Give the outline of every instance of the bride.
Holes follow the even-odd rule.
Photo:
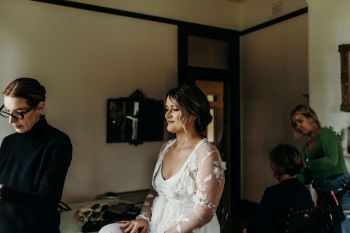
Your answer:
[[[202,134],[212,119],[209,105],[206,95],[197,87],[184,85],[170,90],[165,96],[165,116],[168,131],[175,134],[176,138],[165,143],[162,147],[154,171],[152,181],[152,187],[146,199],[140,215],[133,221],[123,221],[107,225],[101,229],[99,233],[114,233],[119,232],[134,233],[138,232],[145,233],[185,233],[189,232],[212,233],[220,233],[219,223],[215,213],[224,187],[224,174],[225,166],[216,147],[209,142]]]

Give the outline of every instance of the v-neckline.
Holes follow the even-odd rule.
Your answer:
[[[318,136],[317,134],[313,140],[312,144],[310,144],[310,147],[308,144],[309,142],[306,143],[306,149],[308,153],[311,153],[313,151],[314,147],[318,140]]]
[[[183,164],[179,170],[174,174],[168,178],[166,179],[164,178],[162,170],[163,166],[163,162],[167,152],[168,152],[170,147],[176,142],[176,139],[172,142],[164,152],[164,154],[161,161],[159,170],[162,180],[166,182],[170,180],[174,177],[181,173],[181,172],[186,166],[188,162],[193,155],[194,153],[198,148],[206,139],[207,138],[204,138],[200,140],[195,147],[191,152],[188,157]]]

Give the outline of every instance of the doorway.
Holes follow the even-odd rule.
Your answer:
[[[214,120],[207,130],[207,134],[208,140],[212,142],[217,146],[221,153],[223,160],[227,162],[227,170],[225,174],[226,180],[225,189],[220,204],[225,206],[227,214],[231,217],[237,211],[241,195],[241,178],[240,137],[240,106],[239,61],[239,33],[235,31],[200,25],[188,24],[179,25],[178,42],[178,70],[179,74],[178,81],[179,85],[184,83],[195,84],[200,87],[207,96],[210,103],[212,115]]]
[[[210,112],[213,118],[211,123],[207,126],[206,136],[208,140],[218,147],[222,139],[224,129],[223,112],[224,104],[223,100],[224,90],[224,86],[223,82],[212,81],[196,80],[195,83],[207,96],[210,106]]]

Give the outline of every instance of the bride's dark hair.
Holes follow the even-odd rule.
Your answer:
[[[168,92],[165,96],[165,101],[168,97],[171,100],[175,100],[183,114],[181,119],[184,124],[190,115],[191,115],[196,117],[195,126],[196,130],[200,133],[203,133],[206,129],[207,125],[212,121],[212,117],[210,113],[210,106],[206,95],[202,91],[199,87],[192,85],[182,85],[172,89],[168,91]]]

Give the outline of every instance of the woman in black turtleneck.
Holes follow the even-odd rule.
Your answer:
[[[44,114],[44,110],[46,90],[37,80],[29,78],[18,78],[10,83],[2,93],[4,97],[4,103],[0,108],[0,115],[9,119],[9,123],[13,126],[16,132],[4,138],[1,144],[0,151],[0,233],[59,233],[60,218],[57,207],[61,197],[67,171],[71,161],[72,155],[72,146],[69,137],[65,134],[47,123]]]

